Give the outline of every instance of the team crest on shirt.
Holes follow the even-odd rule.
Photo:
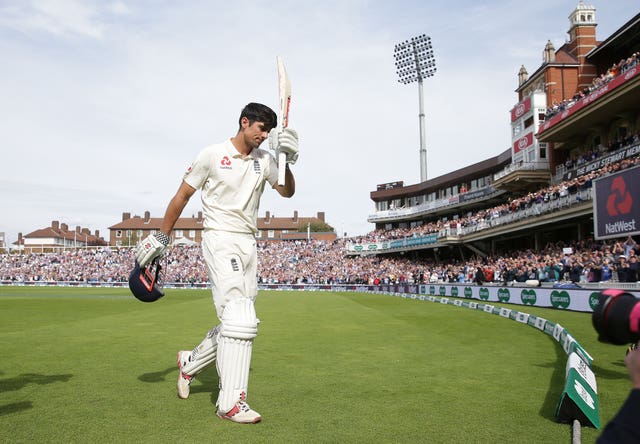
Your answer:
[[[221,161],[220,164],[220,169],[232,169],[231,164],[231,162],[228,156],[224,156]]]

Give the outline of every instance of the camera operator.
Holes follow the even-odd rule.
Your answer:
[[[640,341],[631,347],[625,359],[625,364],[628,370],[633,387],[627,399],[615,416],[606,426],[603,432],[597,441],[597,444],[603,444],[614,443],[618,444],[633,443],[640,443],[640,426],[638,420],[640,416]]]

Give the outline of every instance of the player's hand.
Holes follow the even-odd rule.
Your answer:
[[[298,149],[298,135],[296,131],[290,128],[284,128],[280,132],[275,128],[269,132],[269,147],[276,152],[276,159],[280,153],[285,153],[287,163],[292,165],[296,163],[299,154]]]
[[[157,257],[161,256],[165,250],[169,242],[168,236],[162,232],[154,234],[148,236],[137,245],[135,251],[135,258],[140,267],[144,267]]]
[[[629,372],[630,377],[633,384],[634,388],[640,388],[640,342],[633,344],[628,348],[627,353],[625,360],[625,364]]]

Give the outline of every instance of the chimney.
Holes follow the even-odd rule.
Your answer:
[[[551,63],[555,62],[555,50],[554,46],[550,40],[549,39],[547,43],[545,46],[543,53],[543,63]]]
[[[89,229],[87,228],[82,228],[82,231],[81,229],[82,234],[90,235],[91,234]]]
[[[519,86],[523,85],[528,79],[528,73],[524,65],[522,65],[519,71],[518,76]]]
[[[58,230],[59,228],[59,221],[52,221],[52,225],[51,226],[54,230]]]
[[[18,238],[17,243],[19,245],[23,245],[24,241],[23,240],[23,235],[20,231],[18,234]]]
[[[60,226],[60,229],[65,232],[69,231],[68,226],[66,223],[62,223]]]
[[[150,213],[149,211],[145,211],[144,216],[144,221],[145,223],[149,223],[150,219]]]
[[[100,238],[100,234],[99,230],[95,230],[94,234],[95,238],[99,239]]]
[[[75,231],[76,233],[80,234],[81,232],[81,228],[80,226],[76,226]]]
[[[270,211],[266,211],[265,217],[265,221],[268,222],[269,222],[270,218]]]
[[[318,212],[317,215],[317,217],[320,221],[325,222],[325,212]]]
[[[122,215],[122,221],[125,221],[131,218],[131,213],[127,212],[124,212]]]
[[[202,223],[203,219],[202,211],[200,211],[198,212],[197,221],[198,223]]]
[[[296,223],[298,222],[298,211],[296,210],[294,211],[293,222]]]

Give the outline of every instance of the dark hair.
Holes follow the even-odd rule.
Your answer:
[[[277,116],[273,110],[265,105],[253,102],[246,105],[242,111],[239,120],[239,125],[241,129],[241,121],[243,117],[247,118],[251,124],[257,121],[265,124],[265,129],[269,130],[273,128],[277,125]]]

